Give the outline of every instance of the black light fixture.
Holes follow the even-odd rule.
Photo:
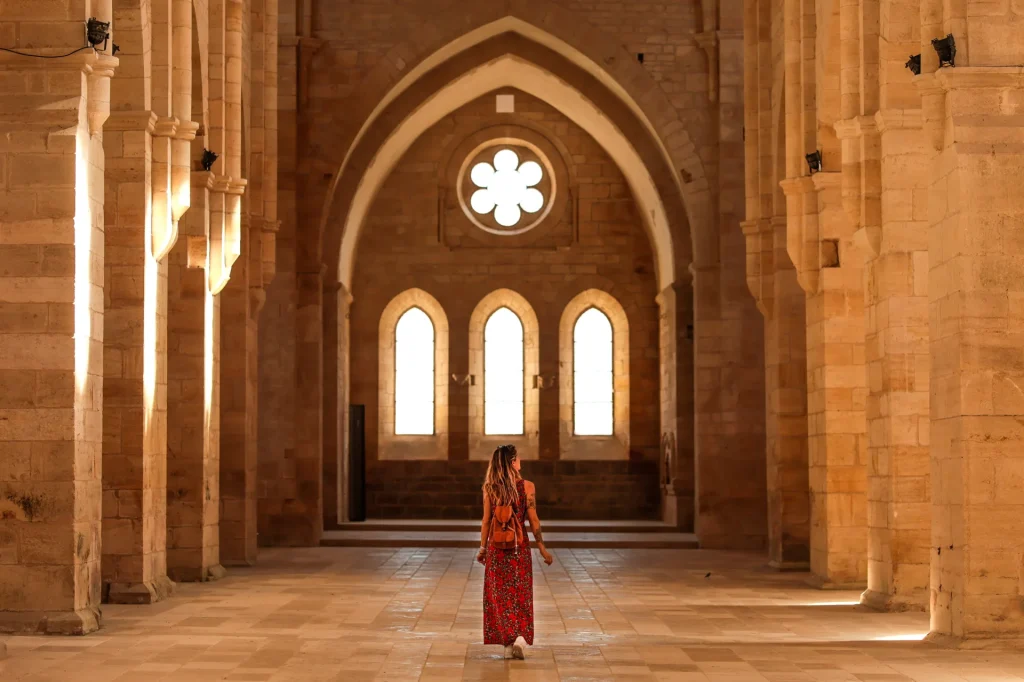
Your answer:
[[[645,54],[641,52],[642,53],[637,53],[637,59],[640,64],[643,64],[645,60]]]
[[[914,75],[920,75],[921,71],[921,54],[911,55],[905,65]]]
[[[116,55],[120,48],[115,42],[113,45],[112,43],[112,55]]]
[[[952,34],[948,34],[946,38],[940,39],[933,39],[931,42],[938,56],[940,68],[947,65],[955,68],[955,62],[956,48],[954,38]]]
[[[91,46],[95,48],[102,42],[103,46],[100,50],[105,50],[110,36],[108,30],[111,22],[103,22],[98,20],[94,17],[87,19],[87,40]]]
[[[805,156],[809,169],[810,174],[812,175],[822,170],[822,159],[821,152],[817,150]]]
[[[204,148],[201,164],[204,171],[210,171],[214,163],[218,157],[216,153]]]

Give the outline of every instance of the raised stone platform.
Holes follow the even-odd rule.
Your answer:
[[[432,547],[471,548],[479,546],[480,521],[416,520],[372,520],[364,522],[340,524],[337,529],[325,531],[321,546],[346,547]],[[699,549],[695,534],[677,532],[676,528],[657,522],[637,521],[544,521],[543,528],[546,546],[550,549],[566,548],[585,549]]]

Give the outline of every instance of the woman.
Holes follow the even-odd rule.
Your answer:
[[[519,546],[513,549],[500,549],[493,546],[489,538],[492,508],[498,506],[511,506],[521,526],[527,517],[537,545],[545,564],[550,565],[554,559],[544,546],[540,523],[536,510],[535,486],[520,476],[520,464],[515,446],[505,445],[494,450],[483,487],[483,517],[481,529],[481,544],[477,559],[485,565],[484,596],[484,644],[500,644],[505,646],[505,658],[525,659],[525,645],[532,645],[534,636],[532,558],[528,539],[524,531]]]

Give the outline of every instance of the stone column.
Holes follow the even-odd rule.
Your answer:
[[[169,277],[168,441],[168,574],[175,581],[201,581],[217,579],[225,575],[220,563],[219,523],[220,390],[220,297],[210,291],[207,270],[210,224],[210,194],[215,185],[212,172],[194,172],[191,182],[191,208],[180,224],[179,242],[170,254]]]
[[[930,519],[928,477],[928,427],[929,423],[928,364],[928,284],[927,169],[929,161],[919,109],[879,111],[874,117],[856,121],[865,170],[863,181],[865,200],[861,226],[854,238],[866,258],[865,321],[868,397],[866,407],[868,434],[868,589],[861,598],[864,604],[880,610],[925,609],[927,602]],[[878,169],[874,174],[866,171],[873,165]],[[881,205],[869,199],[879,196]]]
[[[324,296],[324,417],[323,421],[324,473],[323,485],[324,491],[325,523],[328,528],[349,519],[348,495],[348,460],[349,424],[348,415],[349,369],[349,309],[352,297],[341,283],[331,285],[325,285]]]
[[[220,469],[222,505],[222,515],[220,532],[222,560],[227,565],[251,565],[255,563],[257,551],[256,496],[257,420],[257,340],[258,327],[252,308],[251,284],[254,277],[260,282],[260,271],[254,273],[251,250],[260,243],[253,240],[254,227],[245,215],[240,232],[241,239],[240,254],[231,271],[231,277],[222,294],[222,346],[231,350],[222,357],[221,406],[222,432]]]
[[[166,385],[167,262],[153,257],[158,250],[166,250],[166,243],[153,241],[167,237],[164,224],[147,229],[153,215],[170,219],[165,207],[155,212],[152,203],[168,196],[152,191],[153,169],[170,173],[167,166],[155,160],[154,145],[169,147],[174,125],[148,111],[127,111],[111,115],[104,141],[107,157],[105,263],[106,298],[104,348],[103,475],[104,501],[103,544],[103,576],[108,600],[114,603],[152,603],[170,594],[173,585],[166,575]],[[159,126],[165,137],[153,135]]]
[[[806,335],[809,487],[811,494],[810,560],[814,583],[825,588],[850,588],[863,585],[866,578],[866,430],[865,423],[866,379],[863,336],[863,261],[859,254],[854,255],[852,225],[842,206],[840,173],[819,172],[812,176],[785,180],[781,182],[787,198],[787,250],[796,270],[796,277],[806,295]]]
[[[787,225],[785,217],[747,221],[743,227],[747,235],[748,283],[765,318],[766,430],[769,564],[779,570],[806,570],[809,565],[810,543],[809,539],[810,505],[808,482],[806,326],[806,297],[797,280],[797,273],[787,251]]]
[[[658,295],[659,317],[660,413],[661,436],[660,470],[662,521],[677,527],[680,522],[680,501],[675,492],[678,407],[677,393],[678,387],[677,367],[678,347],[677,340],[678,332],[676,294],[674,286],[669,286]]]
[[[693,422],[693,344],[692,291],[688,283],[677,282],[663,290],[658,297],[660,311],[659,334],[660,360],[661,452],[662,517],[665,522],[691,533],[694,527]]]
[[[297,546],[317,546],[323,530],[322,459],[322,396],[323,392],[322,317],[323,311],[322,272],[299,273],[297,277],[296,378],[298,390],[295,408],[296,424],[296,447],[292,464],[295,474],[296,498],[288,501],[278,522],[287,525],[289,531],[285,534],[283,527],[276,530],[275,543]]]
[[[932,133],[941,150],[931,163],[929,266],[932,547],[931,551],[931,637],[940,640],[980,640],[1021,637],[1024,632],[1021,579],[1024,461],[1024,265],[1022,258],[1024,213],[1024,138],[1024,67],[961,66],[959,54],[957,68],[943,68],[919,79],[939,87]],[[978,47],[990,50],[1002,46],[980,41]]]
[[[90,50],[64,59],[31,59],[8,54],[0,55],[0,95],[5,103],[0,114],[0,160],[0,633],[86,634],[100,625],[100,525],[101,515],[103,280],[104,123],[109,113],[109,81],[118,60]],[[63,7],[53,22],[58,36],[73,35]],[[32,7],[36,35],[43,36],[46,8]],[[67,45],[48,49],[24,48],[38,54],[64,54]],[[17,9],[3,15],[5,23]],[[0,659],[6,647],[0,642]]]

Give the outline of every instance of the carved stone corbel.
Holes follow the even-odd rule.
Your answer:
[[[200,125],[197,121],[179,121],[176,131],[171,142],[171,218],[174,223],[179,223],[185,213],[191,207],[191,195],[190,184],[192,172],[190,167],[191,157],[191,143],[195,138]]]
[[[756,219],[740,222],[741,227],[746,240],[746,277],[748,288],[753,296],[761,313],[769,320],[773,316],[774,246],[774,238],[771,221],[767,219]]]
[[[818,232],[818,197],[811,177],[806,176],[781,180],[780,185],[786,197],[787,205],[787,251],[796,270],[798,281],[806,293],[811,294],[818,292],[820,262]],[[833,177],[839,175],[832,172]]]
[[[90,134],[101,132],[110,114],[110,81],[120,61],[116,58],[102,53],[98,53],[94,62],[83,65],[83,71],[87,76],[89,90],[88,97],[87,112]]]
[[[177,221],[173,219],[172,202],[172,156],[171,141],[176,136],[179,122],[176,117],[158,117],[155,122],[152,144],[151,183],[152,204],[151,209],[151,252],[155,260],[160,261],[169,253],[177,241],[178,231]]]

